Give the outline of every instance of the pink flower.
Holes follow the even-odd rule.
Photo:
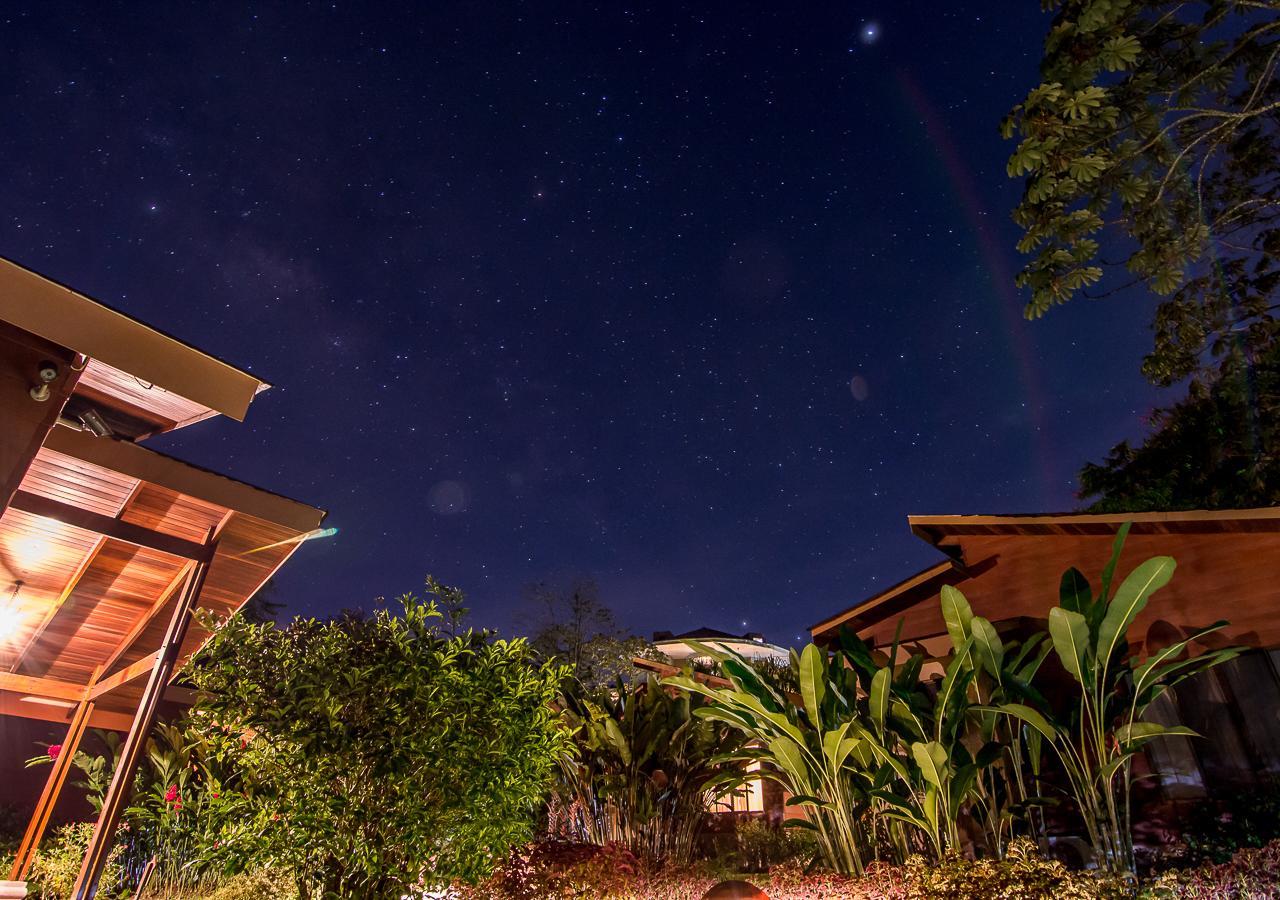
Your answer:
[[[51,760],[56,760],[59,756],[62,750],[62,745],[60,744],[49,745],[47,752],[48,755]]]
[[[180,800],[180,796],[178,786],[175,784],[169,787],[164,797],[167,802],[172,803]]]

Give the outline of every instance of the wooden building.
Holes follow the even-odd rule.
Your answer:
[[[1222,788],[1252,784],[1280,774],[1280,507],[1242,510],[1144,513],[987,516],[910,516],[911,531],[938,550],[940,561],[903,581],[812,626],[812,638],[821,645],[830,642],[847,626],[876,647],[890,645],[901,620],[903,641],[933,657],[945,656],[951,647],[940,612],[940,587],[952,584],[964,593],[975,613],[991,620],[1001,632],[1013,635],[1046,627],[1048,611],[1058,603],[1059,580],[1064,571],[1074,565],[1097,587],[1098,576],[1109,557],[1116,530],[1127,520],[1132,526],[1117,573],[1118,578],[1149,557],[1168,554],[1178,563],[1172,581],[1154,595],[1129,632],[1136,654],[1164,648],[1197,628],[1228,619],[1229,627],[1208,637],[1217,645],[1244,645],[1255,650],[1180,685],[1151,710],[1156,719],[1175,719],[1214,739],[1167,738],[1153,745],[1151,755],[1165,800],[1193,799]]]
[[[154,451],[144,441],[221,414],[242,421],[254,397],[268,386],[258,378],[6,260],[0,260],[0,714],[67,724],[62,753],[54,762],[9,876],[15,882],[24,878],[71,766],[76,747],[88,726],[128,732],[74,895],[92,898],[143,745],[161,702],[186,699],[170,682],[207,635],[191,619],[197,605],[223,614],[240,608],[321,525],[323,511]]]

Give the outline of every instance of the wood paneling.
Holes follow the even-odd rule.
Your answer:
[[[1136,620],[1131,635],[1151,647],[1168,645],[1190,630],[1227,618],[1232,624],[1217,640],[1266,648],[1280,646],[1280,533],[1265,530],[1234,533],[1217,529],[1190,533],[1170,529],[1130,534],[1117,573],[1117,583],[1139,563],[1156,554],[1172,556],[1178,564],[1171,583],[1156,593]],[[956,585],[966,596],[976,614],[997,621],[1019,617],[1043,619],[1057,602],[1060,576],[1070,566],[1078,567],[1097,588],[1098,576],[1110,555],[1113,534],[1063,533],[1004,534],[969,534],[949,536],[971,567],[989,563],[987,570]],[[933,636],[945,631],[936,592],[902,611],[904,640]],[[878,643],[891,642],[899,616],[892,614],[859,632]]]
[[[81,378],[77,392],[109,398],[108,402],[139,418],[161,422],[160,431],[166,431],[216,414],[214,410],[154,384],[142,381],[129,374],[96,359],[91,359]]]

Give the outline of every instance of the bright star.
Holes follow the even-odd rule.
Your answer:
[[[868,21],[861,26],[858,32],[858,36],[861,43],[865,45],[871,45],[876,43],[881,36],[881,28],[878,22],[872,21]]]

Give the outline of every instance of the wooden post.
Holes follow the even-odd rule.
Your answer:
[[[78,703],[74,709],[67,734],[63,741],[59,755],[54,761],[43,790],[15,857],[9,877],[12,881],[22,881],[26,878],[68,775],[73,765],[74,758],[95,706],[95,701],[89,697],[87,688],[85,698]],[[97,672],[89,685],[90,689],[96,682]]]
[[[197,562],[177,603],[130,729],[122,748],[72,894],[72,900],[89,900],[95,896],[98,882],[105,867],[120,816],[127,802],[136,768],[141,758],[160,703],[175,665],[212,558],[217,545],[213,543],[205,559]]]

